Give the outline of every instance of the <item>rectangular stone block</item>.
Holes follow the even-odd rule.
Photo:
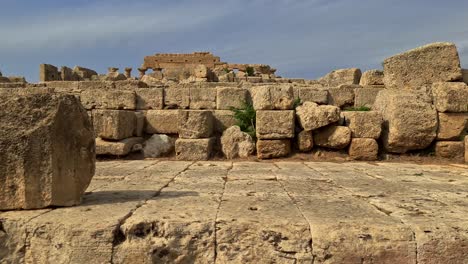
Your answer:
[[[262,77],[252,76],[247,76],[247,81],[253,83],[261,83],[262,81]]]
[[[112,90],[102,89],[86,89],[81,92],[80,96],[81,102],[86,109],[114,109],[136,110],[136,97],[134,91],[117,90],[113,89]]]
[[[215,88],[200,88],[196,87],[194,88],[190,88],[190,109],[198,110],[207,109],[216,109],[216,101],[217,89]]]
[[[377,160],[378,156],[378,151],[379,149],[378,144],[376,140],[371,138],[353,138],[351,142],[349,150],[349,157],[355,160],[361,160],[372,161]]]
[[[217,88],[216,105],[218,110],[228,110],[232,108],[232,107],[237,108],[243,108],[244,104],[249,102],[249,94],[247,89],[239,88],[228,88],[222,87]]]
[[[164,102],[163,93],[163,89],[161,88],[135,88],[136,98],[136,106],[137,110],[159,109],[163,109]]]
[[[215,138],[193,139],[186,139],[178,138],[175,143],[175,148],[176,156],[177,160],[186,160],[190,161],[207,160],[211,157],[212,153],[216,140]]]
[[[289,139],[273,140],[263,140],[259,139],[257,142],[257,157],[260,159],[269,159],[276,158],[285,157],[289,155],[291,151],[291,142]]]
[[[209,138],[213,133],[213,125],[214,125],[212,112],[208,110],[180,110],[179,112],[178,119],[179,137],[188,139],[205,138]]]
[[[164,108],[167,109],[185,109],[189,108],[190,104],[190,89],[188,88],[182,88],[171,87],[167,88],[164,88]]]
[[[295,126],[295,115],[293,110],[278,111],[270,110],[262,110],[256,112],[256,132],[257,138],[262,139],[281,139],[294,138]]]
[[[383,88],[364,87],[362,88],[356,89],[354,90],[355,94],[355,99],[354,106],[357,107],[367,107],[372,108],[376,98],[378,94]]]
[[[468,87],[466,83],[460,82],[440,82],[432,84],[432,92],[435,106],[438,112],[468,112]]]
[[[132,137],[134,133],[136,124],[136,118],[135,113],[131,111],[119,110],[93,110],[93,120],[94,128],[96,136],[104,139],[113,140],[121,140],[127,138]]]
[[[214,132],[217,133],[221,133],[228,128],[237,124],[237,120],[235,119],[232,111],[228,110],[214,110],[213,112],[212,110],[214,121]]]
[[[321,78],[318,81],[323,85],[327,87],[338,87],[342,85],[348,85],[359,84],[362,73],[360,69],[356,68],[348,68],[346,69],[342,69],[334,70]]]
[[[178,134],[178,120],[179,110],[147,110],[145,116],[145,132],[149,134]]]
[[[80,90],[95,89],[115,89],[115,85],[114,82],[108,81],[81,81],[78,83],[78,87]]]
[[[439,126],[437,136],[437,140],[445,141],[449,140],[453,140],[457,141],[462,140],[464,136],[468,134],[468,113],[438,113],[439,121]]]
[[[352,138],[366,138],[379,139],[382,129],[383,117],[379,112],[373,111],[342,111],[341,114],[344,120],[344,124],[349,127],[352,133]]]
[[[55,88],[60,90],[61,91],[73,91],[71,92],[79,91],[79,82],[75,81],[53,81],[51,82],[46,82],[46,87]]]
[[[289,110],[293,108],[294,99],[294,91],[292,86],[287,84],[280,84],[278,85],[274,85],[260,86],[252,87],[250,90],[254,108],[257,110]]]
[[[351,106],[354,106],[355,90],[357,89],[361,89],[362,87],[358,85],[343,85],[339,87],[333,87],[328,89],[329,95],[328,103],[332,105],[339,106],[337,107],[343,108]]]
[[[125,156],[137,150],[141,150],[141,147],[136,147],[137,144],[143,144],[144,140],[142,137],[132,137],[128,138],[118,141],[107,141],[100,138],[96,138],[96,155],[124,156]]]
[[[437,157],[439,157],[456,160],[456,161],[463,160],[465,155],[465,145],[463,141],[437,141],[436,144],[435,149],[435,153]]]
[[[301,102],[308,102],[306,101],[314,102],[318,104],[327,104],[328,102],[328,90],[324,89],[320,89],[309,87],[299,87],[299,97],[301,100]]]
[[[115,81],[114,83],[115,89],[126,89],[128,90],[140,88],[148,88],[148,86],[147,84],[143,82],[138,80],[134,80],[130,79],[131,80],[127,80]]]

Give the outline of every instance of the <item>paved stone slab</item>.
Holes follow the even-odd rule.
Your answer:
[[[376,163],[356,162],[348,163],[284,161],[274,162],[252,162],[204,161],[200,162],[155,160],[121,161],[98,162],[95,176],[86,194],[82,205],[70,208],[53,208],[44,210],[0,212],[0,262],[13,263],[312,263],[421,263],[466,263],[468,242],[468,167],[464,165],[426,165],[380,162]]]

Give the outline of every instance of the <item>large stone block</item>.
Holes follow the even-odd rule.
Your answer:
[[[188,139],[207,138],[211,137],[213,133],[214,122],[212,112],[207,110],[180,110],[179,112],[178,119],[179,137]]]
[[[180,138],[176,140],[175,145],[176,158],[179,160],[188,160],[192,161],[203,160],[209,160],[212,154],[213,150],[216,140],[215,138],[191,139],[186,139]]]
[[[437,141],[436,144],[435,149],[435,153],[437,157],[439,157],[457,160],[462,160],[464,159],[465,151],[465,146],[463,141]]]
[[[81,102],[86,109],[115,109],[136,110],[136,97],[134,91],[117,90],[97,89],[86,89],[82,91],[80,96]]]
[[[368,70],[363,73],[361,77],[359,85],[360,84],[361,86],[374,85],[382,85],[384,84],[383,80],[384,76],[384,72],[380,70]]]
[[[4,94],[0,93],[0,159],[0,210],[23,209],[34,209],[52,206],[71,206],[79,203],[94,174],[95,168],[95,145],[93,128],[86,111],[74,96],[48,93],[16,94],[12,93]]]
[[[200,88],[196,87],[194,88],[190,88],[190,109],[216,109],[216,101],[217,89],[215,88]]]
[[[262,139],[279,139],[294,138],[295,126],[295,116],[293,110],[278,111],[270,110],[261,110],[256,112],[256,132],[257,138]]]
[[[429,91],[432,83],[439,82],[446,82],[460,80],[462,79],[462,75],[459,56],[455,44],[451,43],[432,43],[394,56],[389,58],[385,59],[383,64],[384,70],[384,83],[387,88],[399,89],[420,90]]]
[[[347,69],[343,69],[335,70],[329,73],[323,77],[319,79],[320,83],[327,87],[337,87],[343,85],[348,85],[359,84],[361,77],[362,74],[360,69],[354,68],[349,68]]]
[[[243,108],[244,104],[249,102],[249,94],[247,89],[240,88],[221,87],[217,88],[216,105],[217,110],[228,110],[232,108],[232,107],[237,108]]]
[[[275,140],[263,140],[259,139],[261,140],[257,140],[257,157],[260,159],[269,159],[276,158],[285,157],[289,155],[291,151],[291,140],[287,139]]]
[[[348,127],[331,125],[330,126],[324,127],[320,129],[313,131],[313,136],[314,144],[320,147],[335,149],[344,149],[350,144],[351,140],[351,131]]]
[[[439,112],[468,112],[468,87],[465,83],[461,82],[441,82],[432,84],[432,92],[434,100],[434,104],[436,108]]]
[[[178,120],[179,110],[148,110],[145,115],[146,117],[145,128],[145,132],[149,134],[178,134]]]
[[[148,88],[148,86],[146,83],[139,80],[127,79],[129,80],[125,80],[115,81],[114,83],[115,89],[131,90],[141,88]]]
[[[314,145],[313,140],[313,136],[312,131],[302,130],[297,136],[297,147],[300,152],[307,152],[312,150]]]
[[[137,88],[135,89],[136,97],[136,109],[140,110],[157,109],[163,109],[164,102],[163,97],[163,89],[161,88]]]
[[[362,88],[356,89],[354,90],[355,96],[354,106],[357,107],[367,107],[371,108],[372,107],[379,92],[383,90],[385,88],[368,87],[364,87]]]
[[[350,158],[357,160],[361,160],[372,161],[377,160],[378,154],[378,144],[376,140],[371,138],[353,138],[351,142],[349,150],[349,154]]]
[[[145,141],[144,147],[143,149],[144,157],[147,158],[155,158],[168,155],[169,154],[173,152],[175,148],[175,138],[162,134],[156,134],[152,136],[152,137]]]
[[[354,138],[366,138],[379,139],[382,129],[383,118],[381,113],[374,111],[343,111],[342,114],[344,121],[345,125],[351,129],[353,139]]]
[[[221,143],[222,151],[227,159],[233,159],[238,157],[241,158],[246,158],[250,156],[255,150],[255,144],[252,138],[248,133],[242,132],[238,126],[233,126],[225,130],[221,138]]]
[[[311,102],[305,102],[304,104],[296,108],[296,113],[299,123],[303,129],[308,131],[317,129],[338,121],[339,121],[340,117],[340,112],[339,108],[335,106],[325,105],[320,106],[315,103]]]
[[[135,113],[131,111],[119,110],[93,110],[93,121],[96,137],[100,137],[104,139],[113,140],[120,140],[131,137],[134,135],[136,124],[136,118]]]
[[[437,136],[437,140],[445,141],[449,140],[453,140],[457,141],[462,139],[466,135],[468,134],[468,113],[438,113],[439,121],[439,126]]]
[[[417,150],[426,148],[432,143],[436,136],[438,123],[437,118],[437,112],[425,95],[407,91],[389,90],[385,89],[379,93],[374,104],[373,109],[381,113],[384,120],[382,134],[382,140],[384,148],[389,152],[400,153],[404,153],[411,150]]]
[[[164,108],[167,109],[185,109],[189,108],[190,104],[190,89],[188,88],[181,88],[172,87],[168,88],[164,88]]]
[[[128,138],[118,141],[107,141],[100,138],[96,138],[96,154],[98,155],[121,156],[125,156],[133,152],[142,150],[142,146],[144,139],[140,137],[132,137]]]
[[[333,87],[328,89],[329,94],[329,98],[328,100],[329,104],[337,106],[341,108],[349,107],[350,106],[354,106],[355,98],[355,90],[360,89],[362,89],[362,87],[358,85],[343,85],[339,87]]]
[[[213,112],[212,110],[214,121],[214,132],[219,133],[221,133],[228,128],[237,124],[237,120],[236,120],[232,111],[228,110],[214,110]]]
[[[294,93],[292,85],[282,84],[284,85],[275,85],[261,86],[253,87],[250,89],[253,102],[253,105],[256,110],[289,110],[293,108],[294,98]]]
[[[81,81],[79,82],[78,83],[78,88],[81,90],[89,90],[87,89],[95,90],[114,89],[115,89],[115,83],[110,81]]]
[[[324,89],[320,89],[312,87],[298,87],[299,93],[299,95],[294,97],[297,98],[298,96],[301,100],[301,102],[314,102],[318,104],[327,104],[328,102],[328,90]]]

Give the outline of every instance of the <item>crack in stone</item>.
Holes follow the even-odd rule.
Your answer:
[[[309,227],[308,227],[310,235],[309,245],[311,252],[311,262],[312,264],[315,262],[315,258],[313,248],[313,247],[312,226],[309,220],[304,214],[303,212],[297,204],[296,201],[293,196],[289,193],[287,189],[283,184],[278,178],[276,171],[271,171],[274,173],[276,181],[278,182],[291,201],[307,223]],[[275,163],[274,162],[274,166],[278,169],[277,171],[282,169]],[[297,262],[297,258],[295,261]]]
[[[113,231],[113,240],[111,252],[111,256],[110,263],[112,264],[114,263],[114,259],[115,248],[126,240],[125,235],[121,232],[121,227],[137,210],[143,206],[148,203],[148,201],[160,195],[162,191],[175,181],[175,179],[190,168],[195,162],[192,162],[186,167],[182,170],[176,174],[162,187],[158,190],[150,197],[142,202],[138,203],[132,210],[121,219],[119,221]],[[156,163],[151,164],[153,165],[149,165],[143,168],[142,170],[149,167],[155,165]],[[132,175],[132,173],[126,176]]]
[[[224,182],[223,187],[222,193],[220,198],[215,217],[214,228],[214,263],[216,264],[217,260],[217,256],[218,254],[217,249],[218,245],[217,234],[217,228],[218,218],[221,206],[226,188],[226,185],[228,180],[228,176],[229,172],[233,169],[233,164],[231,161],[231,166],[227,169],[225,177],[223,177]]]

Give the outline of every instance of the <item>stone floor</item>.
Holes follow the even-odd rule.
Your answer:
[[[400,163],[257,162],[198,162],[154,161],[115,161],[98,163],[96,175],[85,196],[82,205],[77,207],[0,213],[0,263],[468,263],[468,167],[464,165],[419,165]]]

